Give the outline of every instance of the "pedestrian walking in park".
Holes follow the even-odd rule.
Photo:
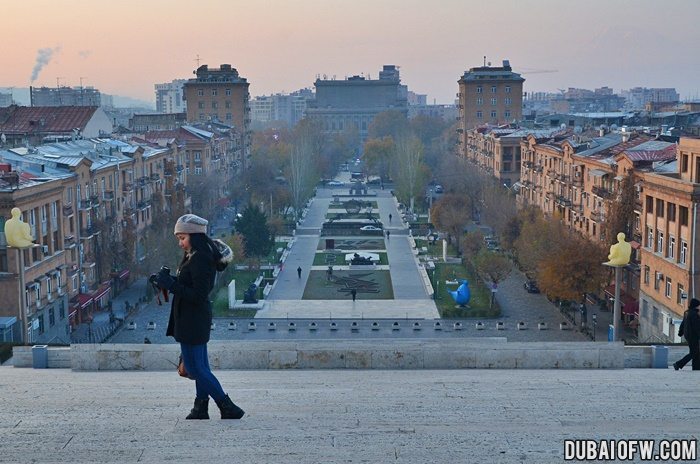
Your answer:
[[[298,278],[300,279],[301,277],[302,272],[302,268],[299,266],[297,269]]]
[[[391,223],[392,219],[392,215],[390,212],[389,216],[389,220]]]
[[[682,369],[688,362],[692,360],[692,370],[700,370],[700,315],[699,311],[700,305],[700,301],[694,298],[689,302],[689,307],[685,314],[678,331],[678,335],[685,337],[689,347],[689,353],[685,356],[673,364],[675,370]]]
[[[391,238],[390,237],[390,231],[388,230],[387,229],[386,234],[387,239]]]
[[[356,300],[357,291],[354,287],[351,291],[352,301],[355,302]]]
[[[208,410],[209,397],[213,398],[220,410],[222,419],[241,419],[245,412],[232,402],[210,369],[207,350],[212,320],[212,307],[208,296],[213,287],[217,271],[223,271],[233,257],[232,249],[219,240],[213,240],[206,235],[208,221],[193,214],[185,214],[177,220],[174,231],[179,247],[185,251],[175,276],[171,275],[169,269],[163,268],[149,279],[159,287],[167,290],[174,295],[166,335],[172,336],[180,343],[182,360],[187,376],[195,381],[196,394],[193,408],[186,419],[209,419]]]

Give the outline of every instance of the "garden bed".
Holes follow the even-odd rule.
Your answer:
[[[487,318],[495,318],[500,316],[501,312],[497,302],[490,308],[491,292],[472,272],[460,264],[450,264],[438,263],[436,267],[432,281],[435,289],[437,281],[436,298],[435,303],[442,318],[468,318],[472,317]],[[471,294],[471,298],[467,308],[459,308],[448,292],[456,290],[460,285],[445,285],[446,280],[468,281]]]

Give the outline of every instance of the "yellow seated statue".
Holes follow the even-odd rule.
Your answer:
[[[623,266],[629,263],[632,249],[630,243],[625,241],[625,234],[621,232],[617,234],[618,243],[614,244],[610,247],[610,252],[608,256],[609,261],[603,264],[613,266]]]
[[[26,248],[34,245],[32,236],[30,232],[30,228],[29,224],[22,222],[20,218],[21,213],[20,209],[15,207],[11,211],[12,218],[5,222],[5,233],[7,244],[10,246],[18,248]]]

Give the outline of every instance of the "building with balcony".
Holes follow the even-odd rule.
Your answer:
[[[461,129],[460,138],[461,143],[465,144],[464,135],[469,130],[485,124],[498,125],[516,122],[522,120],[522,107],[523,83],[525,79],[513,71],[508,60],[504,60],[502,67],[493,67],[489,66],[475,67],[465,72],[458,82],[460,91],[457,95],[459,103],[459,119],[458,128]]]
[[[282,125],[290,128],[295,126],[304,117],[306,110],[308,101],[314,99],[314,94],[312,90],[308,89],[304,89],[288,94],[277,94],[266,96],[259,96],[254,98],[251,102],[251,114],[252,124],[262,128]]]
[[[72,87],[62,86],[57,88],[49,87],[30,87],[30,106],[37,107],[85,106],[91,106],[98,107],[102,105],[102,97],[100,91],[92,87]]]
[[[371,79],[356,75],[343,80],[327,79],[315,79],[316,99],[309,101],[306,112],[307,118],[318,122],[321,126],[324,133],[328,135],[337,135],[349,130],[357,130],[359,134],[359,140],[360,146],[364,144],[368,134],[368,129],[377,114],[390,110],[398,111],[404,115],[408,115],[407,88],[401,84],[399,69],[394,65],[384,65],[378,79]]]

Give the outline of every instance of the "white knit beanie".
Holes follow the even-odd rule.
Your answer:
[[[202,233],[206,234],[207,230],[208,221],[205,219],[193,214],[185,214],[178,219],[175,225],[174,230],[174,234],[183,233],[191,234],[196,233]]]

